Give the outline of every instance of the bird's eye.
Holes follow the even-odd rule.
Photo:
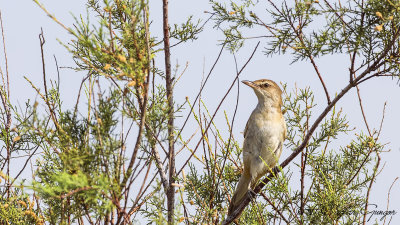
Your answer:
[[[266,88],[270,86],[268,83],[264,83],[263,85],[262,83],[262,87]]]

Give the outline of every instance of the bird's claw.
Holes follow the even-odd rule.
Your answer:
[[[256,191],[255,193],[252,189],[249,189],[247,193],[250,199],[256,198],[254,197],[257,195]]]

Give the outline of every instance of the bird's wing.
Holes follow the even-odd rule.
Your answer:
[[[284,141],[287,137],[287,126],[285,121],[283,122],[284,126],[284,135],[283,139]]]
[[[279,151],[281,150],[282,145],[282,141],[279,141],[279,143],[277,147],[276,148],[273,153],[275,154]]]

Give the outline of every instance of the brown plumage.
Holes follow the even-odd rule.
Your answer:
[[[243,200],[249,189],[253,189],[257,184],[258,180],[277,164],[279,158],[282,152],[283,141],[286,137],[286,124],[281,110],[282,104],[282,91],[274,81],[266,79],[252,81],[241,81],[253,89],[258,99],[258,103],[247,122],[244,133],[243,156],[243,161],[244,169],[233,196],[228,211],[228,216],[232,214]]]

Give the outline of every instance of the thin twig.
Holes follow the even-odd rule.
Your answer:
[[[381,158],[380,157],[379,153],[377,153],[378,160],[374,169],[374,172],[370,183],[367,191],[366,200],[364,208],[363,223],[365,225],[366,221],[366,217],[368,213],[368,207],[370,192],[372,188],[372,186],[375,180],[380,163]]]
[[[74,34],[73,30],[67,27],[63,24],[53,15],[48,11],[47,10],[42,4],[40,4],[38,0],[33,0],[47,15],[48,16],[61,26],[66,30],[70,32],[72,34]]]
[[[289,220],[287,219],[286,218],[282,213],[275,205],[265,194],[266,193],[260,192],[260,194],[273,208],[281,217],[287,224],[290,224]]]
[[[378,139],[381,133],[382,128],[384,119],[385,117],[385,113],[387,101],[386,103],[385,101],[382,114],[382,118],[380,124],[379,130],[377,136],[376,140],[377,139]]]
[[[0,20],[2,35],[3,48],[3,52],[5,57],[6,77],[7,85],[7,95],[9,99],[10,97],[9,80],[8,64],[8,60],[6,48],[5,41],[5,36],[4,32],[3,23],[2,14],[0,10]],[[4,82],[4,77],[3,79],[3,84]],[[10,124],[6,124],[9,126],[10,126]]]
[[[236,116],[237,111],[239,102],[239,98],[240,90],[239,80],[237,80],[237,95],[235,108],[231,123],[230,128],[230,133],[227,146],[226,146],[225,150],[225,154],[223,157],[223,163],[221,168],[221,172],[218,177],[215,190],[212,194],[213,196],[217,189],[218,188],[219,188],[220,181],[222,177],[226,162],[228,154],[230,153],[230,147],[232,139],[233,133],[232,135],[234,123]],[[236,73],[237,76],[239,72],[237,61],[235,54],[233,54],[234,58]],[[218,161],[214,160],[215,163],[218,163],[216,162]]]
[[[216,114],[219,110],[221,106],[225,99],[232,89],[241,73],[246,67],[253,57],[260,43],[261,42],[258,42],[249,58],[236,76],[228,90],[225,94],[221,100],[209,122],[204,132],[206,134],[211,125]],[[200,144],[204,137],[204,134],[200,139],[195,148],[189,157],[185,162],[177,174],[178,175],[181,173],[182,169],[186,166],[197,150]]]
[[[215,61],[208,74],[205,80],[202,84],[199,92],[196,97],[194,101],[195,104],[201,95],[202,91],[206,84],[215,67],[219,60],[221,55],[222,55],[223,50],[225,45],[224,44],[221,48],[216,60]],[[177,135],[177,137],[175,141],[176,142],[180,136],[180,135],[188,121],[191,114],[195,105],[194,103],[189,111],[188,115],[187,115],[185,120],[182,126]]]
[[[7,186],[6,193],[7,191],[7,198],[11,197],[10,196],[10,188],[11,186],[9,176],[10,178],[10,169],[11,153],[10,144],[11,140],[9,129],[10,129],[12,121],[10,108],[9,105],[10,94],[9,81],[8,63],[8,59],[6,50],[5,37],[2,17],[1,10],[0,12],[0,20],[2,36],[3,50],[4,55],[5,59],[6,75],[6,82],[7,84],[6,89],[8,90],[4,90],[4,93],[0,93],[5,112],[6,112],[5,131],[6,144],[7,156],[6,160],[7,168],[7,178],[6,182]],[[1,72],[3,84],[3,87],[5,87],[4,75]]]
[[[362,101],[360,94],[360,90],[358,86],[359,85],[356,85],[357,95],[358,96],[359,104],[362,114],[364,120],[364,124],[365,124],[370,137],[372,137],[372,134],[367,121],[363,106]]]
[[[315,62],[312,56],[310,55],[309,54],[309,58],[315,70],[320,81],[322,85],[327,99],[327,103],[330,104],[331,100],[330,99],[329,93],[326,86],[324,81]],[[302,40],[301,36],[300,37]]]
[[[306,136],[302,143],[295,149],[291,155],[284,160],[280,165],[273,168],[272,173],[268,173],[270,174],[260,182],[254,190],[255,193],[259,193],[262,189],[274,176],[278,172],[285,167],[295,158],[307,147],[308,143],[312,136],[315,130],[316,130],[320,123],[336,104],[338,101],[354,87],[354,84],[350,83],[344,87],[338,95],[334,98],[330,104],[328,104],[315,121]],[[376,71],[384,62],[383,60],[387,55],[393,45],[398,38],[400,34],[400,28],[395,34],[390,42],[386,47],[379,57],[377,57],[375,61],[358,76],[354,80],[356,85],[359,81],[372,72]],[[236,210],[228,217],[225,220],[222,224],[225,225],[229,224],[239,216],[244,209],[251,201],[250,197],[247,194],[246,197],[240,204]]]
[[[387,196],[387,205],[386,212],[388,211],[389,207],[390,195],[392,188],[397,180],[400,178],[398,177],[396,177],[392,183],[389,189]],[[383,223],[384,225],[386,222],[386,216]]]
[[[46,70],[44,54],[44,45],[46,42],[43,34],[43,30],[41,27],[41,32],[39,35],[40,46],[41,54],[42,65],[43,81],[45,92],[44,96],[44,100],[50,112],[50,115],[54,123],[57,127],[58,129],[58,121],[56,115],[54,111],[54,108],[49,100],[46,75]]]
[[[83,191],[94,189],[94,188],[90,186],[85,186],[87,187],[83,187],[75,189],[66,194],[61,194],[63,195],[58,196],[58,198],[63,199],[64,199],[77,193]]]

